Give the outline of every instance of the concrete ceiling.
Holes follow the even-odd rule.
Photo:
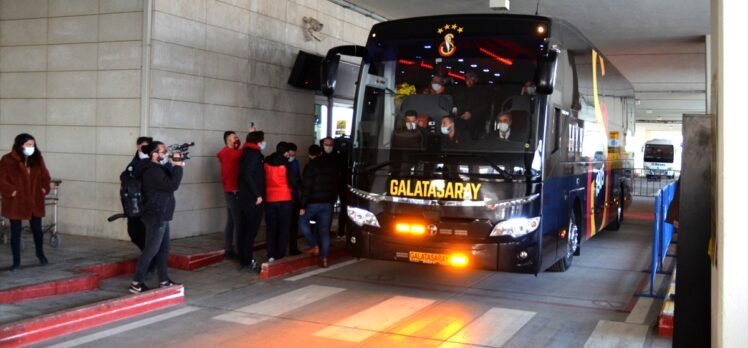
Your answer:
[[[593,42],[633,84],[638,102],[637,109],[637,120],[680,120],[682,113],[705,113],[706,50],[704,36],[709,33],[709,0],[545,0],[540,3],[539,14],[563,19],[573,24]],[[489,0],[346,0],[347,2],[388,19],[396,19],[421,16],[463,13],[500,13],[489,8]],[[522,14],[535,14],[537,2],[533,0],[512,0],[509,13]]]

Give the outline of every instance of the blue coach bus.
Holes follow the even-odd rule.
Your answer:
[[[616,230],[622,223],[625,208],[631,200],[630,161],[623,152],[623,138],[633,117],[633,90],[630,84],[581,33],[563,21],[537,16],[503,15],[446,15],[381,22],[372,28],[365,46],[341,46],[330,49],[322,67],[323,91],[328,95],[335,90],[335,73],[341,54],[363,58],[357,85],[349,174],[347,247],[355,257],[529,273],[567,270],[585,242],[603,229]]]

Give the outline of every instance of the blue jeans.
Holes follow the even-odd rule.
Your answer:
[[[314,247],[318,245],[317,241],[312,232],[310,221],[315,220],[318,233],[320,237],[320,258],[327,258],[329,254],[330,236],[329,236],[331,220],[333,212],[333,204],[325,203],[314,203],[307,206],[304,215],[299,217],[299,227],[310,246]]]

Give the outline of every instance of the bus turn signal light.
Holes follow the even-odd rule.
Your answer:
[[[454,253],[456,254],[452,254],[450,258],[450,262],[451,266],[462,268],[467,266],[469,262],[467,256],[463,254],[459,253]]]
[[[424,235],[426,231],[426,226],[421,224],[420,224],[397,223],[395,227],[396,232],[405,234],[418,235]]]

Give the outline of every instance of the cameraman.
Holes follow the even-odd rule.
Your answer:
[[[166,146],[158,140],[145,147],[143,152],[148,155],[150,160],[141,162],[137,168],[136,177],[142,181],[142,189],[145,200],[144,214],[141,218],[146,228],[145,248],[138,260],[134,277],[129,289],[131,293],[140,293],[148,290],[144,282],[148,266],[154,260],[160,283],[158,287],[168,287],[180,284],[171,281],[168,276],[169,230],[169,223],[172,219],[175,208],[174,192],[178,189],[182,179],[184,164],[181,153],[175,152],[172,156],[171,163],[173,167],[171,172],[164,167],[169,161],[169,156]]]

